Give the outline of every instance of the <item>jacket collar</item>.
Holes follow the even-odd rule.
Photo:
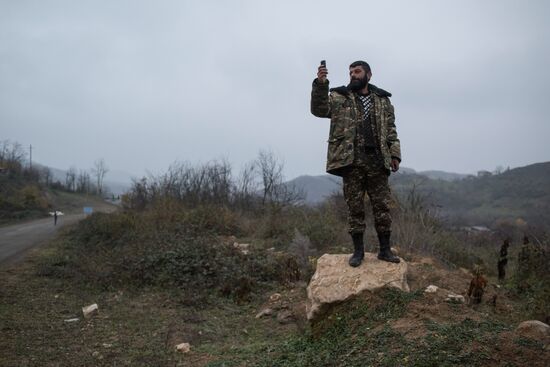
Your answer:
[[[379,88],[374,85],[369,83],[368,86],[369,91],[379,96],[380,97],[390,97],[393,95],[392,94],[380,88]],[[335,92],[340,94],[344,96],[348,96],[349,94],[354,93],[346,86],[342,86],[330,89],[331,92]]]

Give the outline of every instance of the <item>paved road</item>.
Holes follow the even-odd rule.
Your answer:
[[[0,267],[12,264],[22,259],[25,253],[32,248],[47,243],[56,233],[59,229],[65,225],[77,222],[85,217],[85,214],[71,214],[58,217],[57,225],[54,226],[53,218],[46,218],[4,227],[0,227]]]

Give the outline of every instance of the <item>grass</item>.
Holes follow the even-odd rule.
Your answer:
[[[437,324],[426,321],[429,332],[425,337],[412,340],[407,339],[390,327],[389,319],[381,323],[372,322],[376,319],[383,321],[386,316],[378,314],[375,309],[370,314],[368,308],[363,308],[364,313],[355,314],[353,319],[343,318],[319,339],[309,335],[297,337],[279,347],[278,355],[273,359],[269,358],[257,364],[262,366],[363,366],[367,365],[384,366],[406,365],[411,366],[484,366],[491,357],[494,344],[500,333],[508,328],[500,323],[490,322],[479,323],[468,319],[456,324]],[[368,321],[357,323],[362,317]]]
[[[273,292],[280,292],[295,305],[305,300],[305,290],[296,282],[299,278],[295,260],[287,253],[277,254],[257,245],[253,230],[247,230],[238,214],[197,208],[188,210],[129,212],[93,215],[38,252],[25,263],[1,274],[0,299],[0,365],[14,366],[315,366],[468,366],[502,365],[499,357],[511,366],[527,361],[534,367],[543,353],[540,344],[512,335],[513,325],[502,317],[491,314],[489,304],[475,312],[478,318],[454,317],[468,310],[466,305],[452,305],[445,308],[450,316],[443,322],[422,314],[430,307],[418,307],[420,315],[410,316],[413,306],[428,306],[428,300],[421,291],[406,293],[388,289],[335,306],[324,319],[309,326],[301,323],[280,324],[275,317],[255,318]],[[246,256],[218,236],[230,234],[234,230],[251,240],[251,252]],[[80,308],[92,303],[99,304],[99,314],[91,319],[82,319]],[[423,332],[400,332],[395,323],[404,320]],[[176,353],[174,346],[187,341],[192,347],[190,354]],[[444,271],[426,263],[422,268],[426,274]],[[73,323],[63,321],[75,317],[81,319]],[[289,218],[283,228],[291,229]]]
[[[405,293],[390,289],[337,306],[319,324],[303,329],[294,324],[281,325],[273,318],[255,319],[255,315],[272,291],[287,293],[292,289],[282,287],[257,293],[245,303],[221,296],[216,292],[206,294],[202,302],[190,301],[180,288],[151,286],[135,287],[123,286],[106,290],[94,283],[84,283],[73,277],[61,277],[37,273],[38,266],[51,258],[61,264],[55,244],[15,271],[2,273],[4,281],[0,288],[0,350],[0,365],[5,366],[261,366],[267,367],[302,366],[491,366],[503,349],[509,348],[513,354],[506,363],[521,366],[521,360],[530,360],[544,353],[541,343],[529,339],[513,337],[508,345],[504,344],[501,336],[513,330],[509,324],[491,317],[478,321],[466,318],[458,322],[435,322],[428,319],[421,320],[419,325],[427,332],[412,339],[391,326],[406,315],[412,303],[425,302],[422,292]],[[97,302],[100,310],[98,315],[88,320],[81,318],[80,307]],[[174,351],[174,345],[188,341],[192,346],[192,353],[183,355]],[[63,321],[75,317],[81,319],[73,324]],[[298,291],[298,299],[304,298],[303,289]]]
[[[257,350],[283,338],[294,326],[279,325],[273,320],[259,320],[254,317],[260,304],[260,298],[244,305],[225,298],[216,297],[203,305],[188,306],[183,294],[175,289],[143,288],[139,290],[114,290],[109,292],[93,287],[87,288],[53,277],[35,276],[31,273],[26,273],[24,281],[2,286],[0,313],[0,348],[3,352],[0,357],[0,366],[87,366],[91,365],[106,366],[170,366],[174,365],[193,366],[196,360],[234,358],[243,361],[254,358]],[[83,319],[80,311],[82,307],[92,303],[99,304],[99,314],[89,320]],[[183,342],[190,342],[193,350],[190,356],[174,352],[174,346]],[[68,323],[63,320],[79,317],[77,322]]]

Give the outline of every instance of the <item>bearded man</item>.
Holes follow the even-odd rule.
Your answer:
[[[373,211],[375,228],[379,241],[378,259],[395,263],[401,262],[399,258],[392,253],[390,246],[390,240],[392,219],[389,206],[391,195],[388,180],[391,171],[397,172],[401,161],[400,142],[396,132],[394,109],[389,99],[390,93],[369,83],[372,73],[369,64],[364,61],[356,61],[349,66],[350,84],[329,90],[328,71],[323,62],[318,68],[317,77],[313,82],[311,98],[311,113],[318,117],[331,118],[326,171],[343,178],[343,190],[348,209],[349,232],[352,238],[354,251],[348,263],[353,267],[359,266],[364,258],[365,204],[365,192],[369,196]]]

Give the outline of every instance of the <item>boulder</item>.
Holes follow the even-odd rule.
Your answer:
[[[385,287],[393,287],[409,293],[409,287],[406,279],[407,275],[407,264],[402,258],[400,263],[392,263],[378,260],[376,254],[370,253],[365,253],[365,258],[360,266],[355,268],[350,266],[348,262],[350,255],[339,254],[335,255],[325,254],[318,259],[316,271],[307,287],[308,301],[306,309],[308,320],[312,321],[322,314],[333,304],[345,301],[368,291],[372,292]]]
[[[543,342],[550,340],[550,326],[540,321],[536,320],[529,320],[527,321],[521,322],[518,326],[515,331],[521,336],[537,340]]]

